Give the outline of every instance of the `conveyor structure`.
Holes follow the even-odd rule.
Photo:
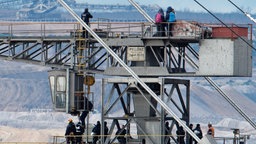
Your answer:
[[[79,22],[51,23],[1,22],[0,27],[0,58],[4,60],[16,61],[51,67],[52,69],[49,73],[49,77],[53,102],[55,110],[70,113],[73,115],[79,115],[83,121],[91,109],[96,97],[89,89],[95,82],[94,75],[102,75],[108,77],[102,79],[102,94],[101,99],[102,117],[101,121],[107,121],[111,123],[109,135],[113,135],[116,128],[120,128],[120,124],[124,124],[128,130],[128,132],[132,137],[133,131],[130,126],[135,123],[137,131],[136,136],[132,139],[127,138],[127,142],[140,142],[143,138],[150,144],[165,144],[164,133],[165,133],[164,122],[169,121],[171,125],[170,131],[175,130],[180,125],[185,127],[189,125],[190,119],[190,80],[181,77],[208,77],[212,76],[217,77],[221,76],[235,77],[240,76],[249,78],[252,74],[252,56],[251,47],[244,43],[245,39],[248,43],[252,43],[252,26],[246,24],[236,25],[230,24],[228,28],[220,24],[204,24],[179,20],[174,25],[172,30],[173,36],[167,34],[163,37],[158,37],[155,24],[145,22],[141,23],[126,23],[104,22],[91,23],[87,30],[93,35],[88,38],[81,37],[83,23]],[[115,110],[121,108],[117,106],[121,106],[122,114],[115,114]],[[107,137],[107,141],[113,143],[116,138],[111,137]],[[237,32],[239,36],[233,35],[230,29]],[[170,137],[177,142],[174,136]]]

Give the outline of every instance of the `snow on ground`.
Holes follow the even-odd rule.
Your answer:
[[[1,111],[0,114],[1,115],[0,120],[0,142],[51,142],[54,135],[55,136],[64,136],[66,127],[68,123],[67,119],[72,118],[75,124],[79,121],[79,120],[77,116],[72,116],[63,112],[7,112]],[[96,121],[100,120],[100,114],[91,114],[90,117],[90,122],[96,123]]]
[[[49,141],[52,137],[53,136],[63,136],[63,131],[64,133],[65,128],[59,129],[39,129],[32,129],[24,128],[26,129],[15,128],[7,126],[0,126],[0,142],[49,142]]]

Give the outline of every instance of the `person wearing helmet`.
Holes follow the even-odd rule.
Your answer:
[[[66,143],[68,144],[75,143],[75,137],[74,137],[76,132],[76,128],[74,123],[72,119],[70,119],[72,118],[68,119],[68,126],[67,124],[65,135],[66,139]]]

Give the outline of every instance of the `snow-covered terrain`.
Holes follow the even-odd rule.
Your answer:
[[[68,123],[67,119],[72,118],[76,124],[78,121],[78,117],[69,115],[63,113],[48,111],[43,112],[41,111],[37,111],[40,109],[36,109],[29,112],[11,112],[1,111],[0,114],[1,115],[0,120],[0,143],[3,142],[53,142],[53,136],[58,136],[63,137],[65,132],[65,129]],[[100,119],[100,115],[99,114],[95,114],[90,116],[90,121],[94,122]]]

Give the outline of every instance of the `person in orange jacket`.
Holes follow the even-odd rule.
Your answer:
[[[214,128],[210,122],[208,125],[208,129],[207,133],[208,135],[212,135],[213,138],[215,134],[214,132]]]

